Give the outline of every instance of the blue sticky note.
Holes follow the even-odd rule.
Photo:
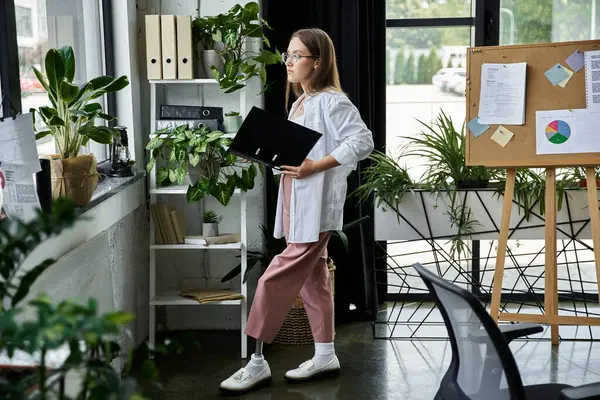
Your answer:
[[[559,63],[555,65],[550,69],[545,72],[547,79],[551,82],[553,86],[555,86],[569,77],[569,75],[565,70],[563,66]]]
[[[480,124],[478,121],[478,117],[475,117],[475,118],[468,122],[467,125],[468,129],[472,132],[475,137],[478,137],[491,127],[490,126],[486,124]]]
[[[584,65],[585,64],[584,55],[581,51],[577,50],[568,57],[565,61],[574,71],[574,72],[578,72]]]

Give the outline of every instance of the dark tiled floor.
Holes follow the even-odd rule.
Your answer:
[[[449,341],[394,341],[382,339],[373,339],[371,323],[357,323],[337,328],[336,350],[342,366],[341,377],[319,382],[299,384],[287,384],[282,377],[286,370],[311,357],[313,353],[313,346],[289,346],[277,345],[265,346],[264,352],[273,373],[273,380],[269,387],[237,398],[250,400],[265,399],[357,400],[361,399],[378,400],[431,400],[448,365],[451,354]],[[223,399],[218,389],[219,383],[247,362],[239,358],[239,332],[196,332],[192,334],[199,345],[195,346],[186,340],[186,352],[176,356],[161,357],[156,359],[164,391],[158,398],[165,399]],[[563,342],[554,349],[548,341],[529,340],[516,342],[511,345],[525,384],[556,382],[574,385],[600,381],[600,342]]]

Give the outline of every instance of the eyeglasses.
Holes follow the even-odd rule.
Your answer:
[[[286,63],[290,60],[292,64],[295,64],[301,58],[311,58],[316,59],[320,58],[320,56],[308,55],[310,56],[305,56],[294,53],[295,54],[289,54],[285,52],[281,54],[283,62]]]

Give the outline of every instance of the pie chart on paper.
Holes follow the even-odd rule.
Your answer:
[[[545,132],[547,138],[551,143],[556,144],[561,144],[566,142],[570,138],[571,134],[571,128],[568,123],[562,120],[554,120],[547,125]]]

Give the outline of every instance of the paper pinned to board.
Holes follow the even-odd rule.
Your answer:
[[[467,123],[467,128],[471,131],[476,138],[478,137],[490,128],[490,126],[486,124],[480,124],[478,121],[478,117],[476,117]]]
[[[584,65],[584,55],[581,51],[577,50],[571,54],[565,61],[567,65],[575,71],[573,72],[578,72]]]
[[[488,63],[482,64],[482,69],[480,95],[480,101],[478,115],[480,124],[490,124],[523,125],[525,122],[525,102],[526,80],[526,69],[527,65],[525,62],[504,64]]]
[[[3,201],[2,211],[8,219],[15,218],[26,222],[35,217],[40,206],[36,188],[33,177],[27,166],[23,165],[3,163],[0,167],[3,185],[2,193]]]
[[[513,132],[502,126],[499,126],[491,137],[491,139],[503,147],[505,147],[512,138],[513,138],[514,134]]]
[[[587,109],[574,109],[570,110],[548,110],[536,112],[536,154],[570,154],[600,152],[600,134],[597,129],[598,120],[600,120],[600,112],[592,112]]]
[[[41,170],[36,143],[35,135],[32,116],[29,112],[25,114],[20,114],[14,119],[10,117],[5,118],[0,124],[0,164],[13,164],[25,166],[30,174],[36,173]]]
[[[564,88],[574,74],[575,73],[567,68],[564,68],[564,70],[568,75],[568,77],[566,78],[558,84],[560,86]]]
[[[586,96],[587,109],[595,112],[600,111],[600,50],[596,50],[594,51],[587,51],[584,53],[585,65]]]
[[[551,68],[546,71],[545,75],[552,85],[556,86],[563,81],[569,77],[569,74],[565,70],[565,69],[561,64],[557,63]]]

